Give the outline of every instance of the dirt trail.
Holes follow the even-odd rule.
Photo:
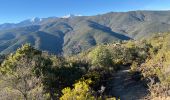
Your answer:
[[[148,93],[147,89],[143,84],[141,81],[136,81],[131,78],[131,74],[129,72],[129,68],[125,68],[115,73],[114,77],[111,81],[111,87],[110,85],[111,89],[110,94],[113,96],[121,98],[119,99],[121,100],[143,100],[146,96]]]

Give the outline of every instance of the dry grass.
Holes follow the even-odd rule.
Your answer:
[[[150,100],[170,100],[170,97],[156,97],[152,99]]]

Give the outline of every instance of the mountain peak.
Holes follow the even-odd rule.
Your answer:
[[[29,20],[32,22],[38,22],[42,21],[42,18],[34,17],[33,18]]]
[[[83,16],[79,14],[69,14],[67,15],[66,15],[60,18],[72,18],[78,16]]]

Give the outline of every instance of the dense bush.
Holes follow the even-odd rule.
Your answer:
[[[111,55],[109,51],[106,47],[102,46],[99,46],[97,47],[88,54],[90,55],[88,55],[91,62],[93,66],[100,67],[111,67],[112,66],[112,62]]]
[[[0,68],[1,75],[2,75],[1,79],[3,84],[0,84],[4,86],[3,89],[8,88],[12,91],[17,91],[21,97],[21,98],[28,99],[33,99],[34,97],[35,96],[42,95],[41,93],[41,89],[37,88],[38,86],[39,88],[40,80],[32,73],[34,66],[35,68],[35,63],[34,58],[39,57],[41,54],[41,52],[32,48],[29,44],[25,44],[27,45],[24,45],[13,54],[10,55],[5,59]],[[37,93],[33,93],[32,94],[33,90],[37,90]],[[5,94],[8,95],[8,94],[9,93]]]
[[[95,97],[93,96],[93,92],[90,88],[89,85],[91,82],[91,80],[86,80],[81,82],[80,80],[79,82],[74,84],[74,88],[72,89],[68,87],[62,90],[63,96],[61,96],[60,100],[95,100]]]
[[[21,98],[28,99],[41,99],[38,97],[43,97],[55,99],[55,98],[59,98],[62,89],[68,86],[72,86],[72,85],[76,80],[80,79],[84,72],[77,66],[73,65],[68,62],[62,57],[57,57],[53,55],[49,55],[48,53],[42,53],[42,52],[35,49],[28,44],[27,44],[25,45],[24,45],[20,48],[13,54],[9,55],[7,58],[2,64],[0,68],[1,76],[3,75],[3,77],[0,77],[2,81],[3,79],[4,88],[6,87],[11,89],[11,91],[16,91],[20,92],[17,94],[21,95]],[[35,98],[36,96],[35,95],[37,94],[37,98]],[[37,93],[34,91],[37,90]]]

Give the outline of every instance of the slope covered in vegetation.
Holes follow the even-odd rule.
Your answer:
[[[113,100],[116,98],[120,98],[121,100],[142,99],[146,98],[151,99],[155,97],[162,97],[166,98],[170,95],[168,94],[170,81],[169,82],[170,53],[169,51],[170,47],[169,43],[170,37],[169,33],[165,33],[163,34],[158,34],[149,39],[142,40],[138,41],[132,40],[121,42],[100,45],[96,46],[77,55],[63,57],[49,54],[46,52],[39,51],[27,44],[24,45],[16,51],[16,52],[6,56],[2,56],[1,64],[0,69],[0,99],[23,99],[28,100],[37,99],[70,100],[91,100],[100,99],[98,100],[106,99]],[[124,92],[121,94],[119,93]]]
[[[112,12],[104,14],[92,16],[76,16],[68,18],[61,18],[55,17],[45,18],[41,19],[35,18],[35,21],[26,20],[16,24],[4,24],[0,25],[0,54],[7,54],[13,52],[15,52],[18,48],[22,46],[22,44],[29,43],[34,47],[39,50],[47,51],[50,53],[61,55],[61,54],[70,55],[79,53],[102,43],[109,43],[126,40],[132,39],[136,39],[147,38],[151,36],[155,33],[162,32],[166,32],[170,31],[170,11],[131,11],[127,12]]]

